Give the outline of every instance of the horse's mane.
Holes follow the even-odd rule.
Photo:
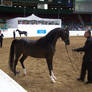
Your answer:
[[[46,35],[47,36],[41,37],[42,38],[38,39],[38,42],[41,42],[45,44],[45,43],[50,42],[51,42],[54,38],[55,37],[59,35],[59,31],[61,31],[61,28],[56,28],[52,30]]]
[[[58,31],[62,28],[56,28],[52,30],[46,35],[46,37],[50,37],[55,34],[58,32],[56,31]]]
[[[45,36],[49,41],[52,41],[54,37],[59,36],[59,32],[61,31],[61,28],[56,28],[52,30]]]

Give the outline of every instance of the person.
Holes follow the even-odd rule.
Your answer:
[[[13,31],[13,37],[15,40],[16,36],[15,31]]]
[[[0,46],[2,49],[3,39],[4,36],[1,32],[1,30],[0,33]]]
[[[87,80],[86,84],[91,83],[92,83],[92,42],[91,31],[89,29],[85,32],[84,36],[86,39],[87,37],[87,39],[84,46],[79,48],[73,49],[73,51],[81,52],[82,50],[84,53],[83,60],[82,64],[80,77],[76,80],[81,81],[83,82],[85,79],[86,71],[88,71]]]

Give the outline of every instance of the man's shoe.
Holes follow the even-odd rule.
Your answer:
[[[88,81],[84,84],[92,84],[92,81]]]
[[[85,79],[78,78],[77,80],[81,82],[85,81],[83,80]]]

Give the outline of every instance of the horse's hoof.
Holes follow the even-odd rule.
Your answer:
[[[54,76],[52,77],[56,80],[58,79]]]
[[[19,74],[21,72],[16,72],[16,74]]]
[[[52,83],[56,83],[56,81],[55,80],[51,80]]]
[[[13,76],[15,76],[21,72],[17,72],[13,74],[15,75]]]
[[[57,82],[55,80],[51,75],[51,82],[53,83]]]

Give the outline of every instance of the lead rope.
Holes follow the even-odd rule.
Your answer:
[[[73,65],[73,63],[69,55],[68,50],[66,44],[65,47],[68,57],[72,67],[73,71],[77,72],[77,71]]]

